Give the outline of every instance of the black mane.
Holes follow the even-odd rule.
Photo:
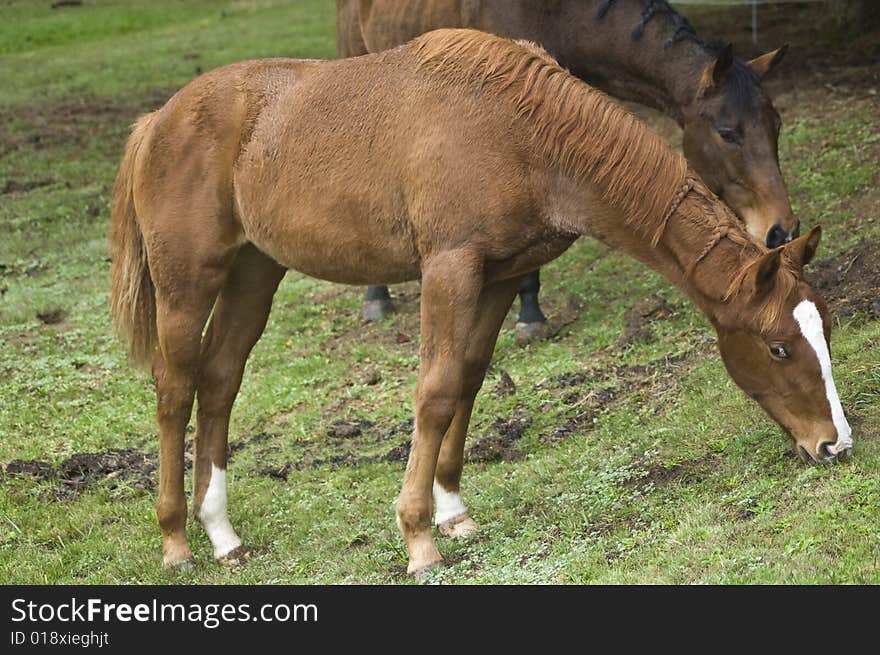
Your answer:
[[[666,45],[669,46],[684,40],[692,41],[701,45],[705,45],[696,33],[687,19],[677,12],[664,0],[642,0],[643,7],[640,21],[635,27],[631,33],[632,40],[638,40],[643,34],[646,26],[654,16],[661,15],[668,16],[671,21],[673,32]],[[597,18],[602,19],[615,0],[601,0],[597,10]]]

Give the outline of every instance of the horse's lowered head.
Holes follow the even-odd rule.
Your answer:
[[[734,381],[751,397],[757,401],[794,441],[797,453],[805,463],[829,462],[852,453],[851,429],[844,415],[832,375],[830,353],[830,321],[827,307],[803,278],[802,269],[813,257],[821,235],[820,228],[815,227],[807,234],[783,246],[763,254],[740,273],[729,290],[730,299],[713,319],[717,331],[719,348],[726,367]]]
[[[786,50],[785,46],[747,62],[735,60],[729,45],[719,50],[717,58],[704,69],[691,105],[683,108],[683,146],[684,154],[710,188],[734,210],[744,222],[753,238],[771,248],[779,246],[799,236],[799,224],[791,209],[787,191],[779,166],[777,149],[781,118],[763,89],[761,81],[781,60]]]

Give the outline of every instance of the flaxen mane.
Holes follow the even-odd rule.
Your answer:
[[[416,40],[416,52],[419,65],[441,79],[439,83],[473,85],[513,102],[519,114],[527,118],[533,127],[533,140],[549,161],[596,187],[605,201],[622,210],[628,224],[654,241],[665,223],[666,213],[685,181],[687,162],[629,113],[606,96],[568,73],[550,55],[534,44],[527,46],[481,32],[468,30],[438,30]]]

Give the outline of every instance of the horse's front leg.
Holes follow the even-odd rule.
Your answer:
[[[454,417],[443,439],[436,470],[433,491],[435,503],[435,521],[442,535],[459,538],[467,536],[476,531],[477,527],[461,498],[460,485],[463,465],[464,447],[469,423],[476,395],[481,387],[490,362],[501,326],[520,287],[520,280],[516,278],[491,285],[482,290],[477,305],[479,312],[466,346],[462,389]]]
[[[422,268],[420,369],[415,395],[415,426],[410,454],[398,503],[397,520],[408,548],[409,558],[408,572],[417,575],[441,561],[441,557],[434,543],[431,530],[432,502],[432,487],[441,443],[456,413],[464,385],[467,345],[472,336],[482,284],[483,261],[474,253],[465,249],[442,252],[426,260]]]

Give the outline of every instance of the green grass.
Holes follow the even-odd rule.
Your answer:
[[[840,322],[833,336],[835,377],[845,407],[856,428],[857,456],[845,465],[804,469],[775,425],[731,383],[709,339],[713,333],[705,320],[664,278],[586,238],[544,269],[543,302],[549,316],[571,320],[550,340],[521,348],[505,328],[474,416],[469,444],[496,432],[496,421],[529,415],[531,423],[517,444],[518,460],[466,464],[463,491],[482,532],[471,542],[437,541],[448,563],[429,579],[440,583],[880,583],[880,323],[858,315]],[[0,194],[0,464],[39,459],[56,466],[71,455],[130,447],[151,456],[158,449],[150,379],[129,369],[109,327],[107,234],[109,192],[130,123],[201,70],[238,59],[274,55],[329,57],[334,54],[333,1],[107,2],[86,0],[83,7],[51,11],[47,3],[7,2],[0,9],[0,187],[44,181],[33,189]],[[251,563],[233,572],[214,563],[203,530],[191,521],[189,539],[201,566],[187,573],[163,570],[154,507],[155,489],[143,489],[134,478],[107,476],[73,495],[63,482],[0,474],[0,581],[19,583],[405,583],[406,552],[393,520],[404,463],[381,458],[404,441],[418,363],[418,285],[397,287],[400,314],[378,325],[359,325],[360,291],[289,274],[281,285],[267,331],[252,353],[231,425],[230,518],[255,552]],[[826,231],[819,259],[880,235],[876,204],[866,204],[880,178],[877,101],[855,100],[828,120],[819,102],[786,115],[781,154],[794,205],[807,224],[821,221]],[[663,296],[677,313],[654,326],[655,341],[619,346],[623,317],[638,298]],[[327,436],[328,428],[339,419],[372,421],[374,428],[349,441]],[[634,375],[614,367],[661,361],[668,356],[678,361],[649,375]],[[583,419],[591,391],[614,394],[611,403]],[[514,380],[516,394],[502,397],[494,392],[503,370]],[[580,386],[561,387],[558,375],[589,372]],[[36,314],[61,309],[61,323],[45,326]],[[295,463],[284,480],[265,475]],[[358,465],[332,464],[333,458],[354,457]]]

